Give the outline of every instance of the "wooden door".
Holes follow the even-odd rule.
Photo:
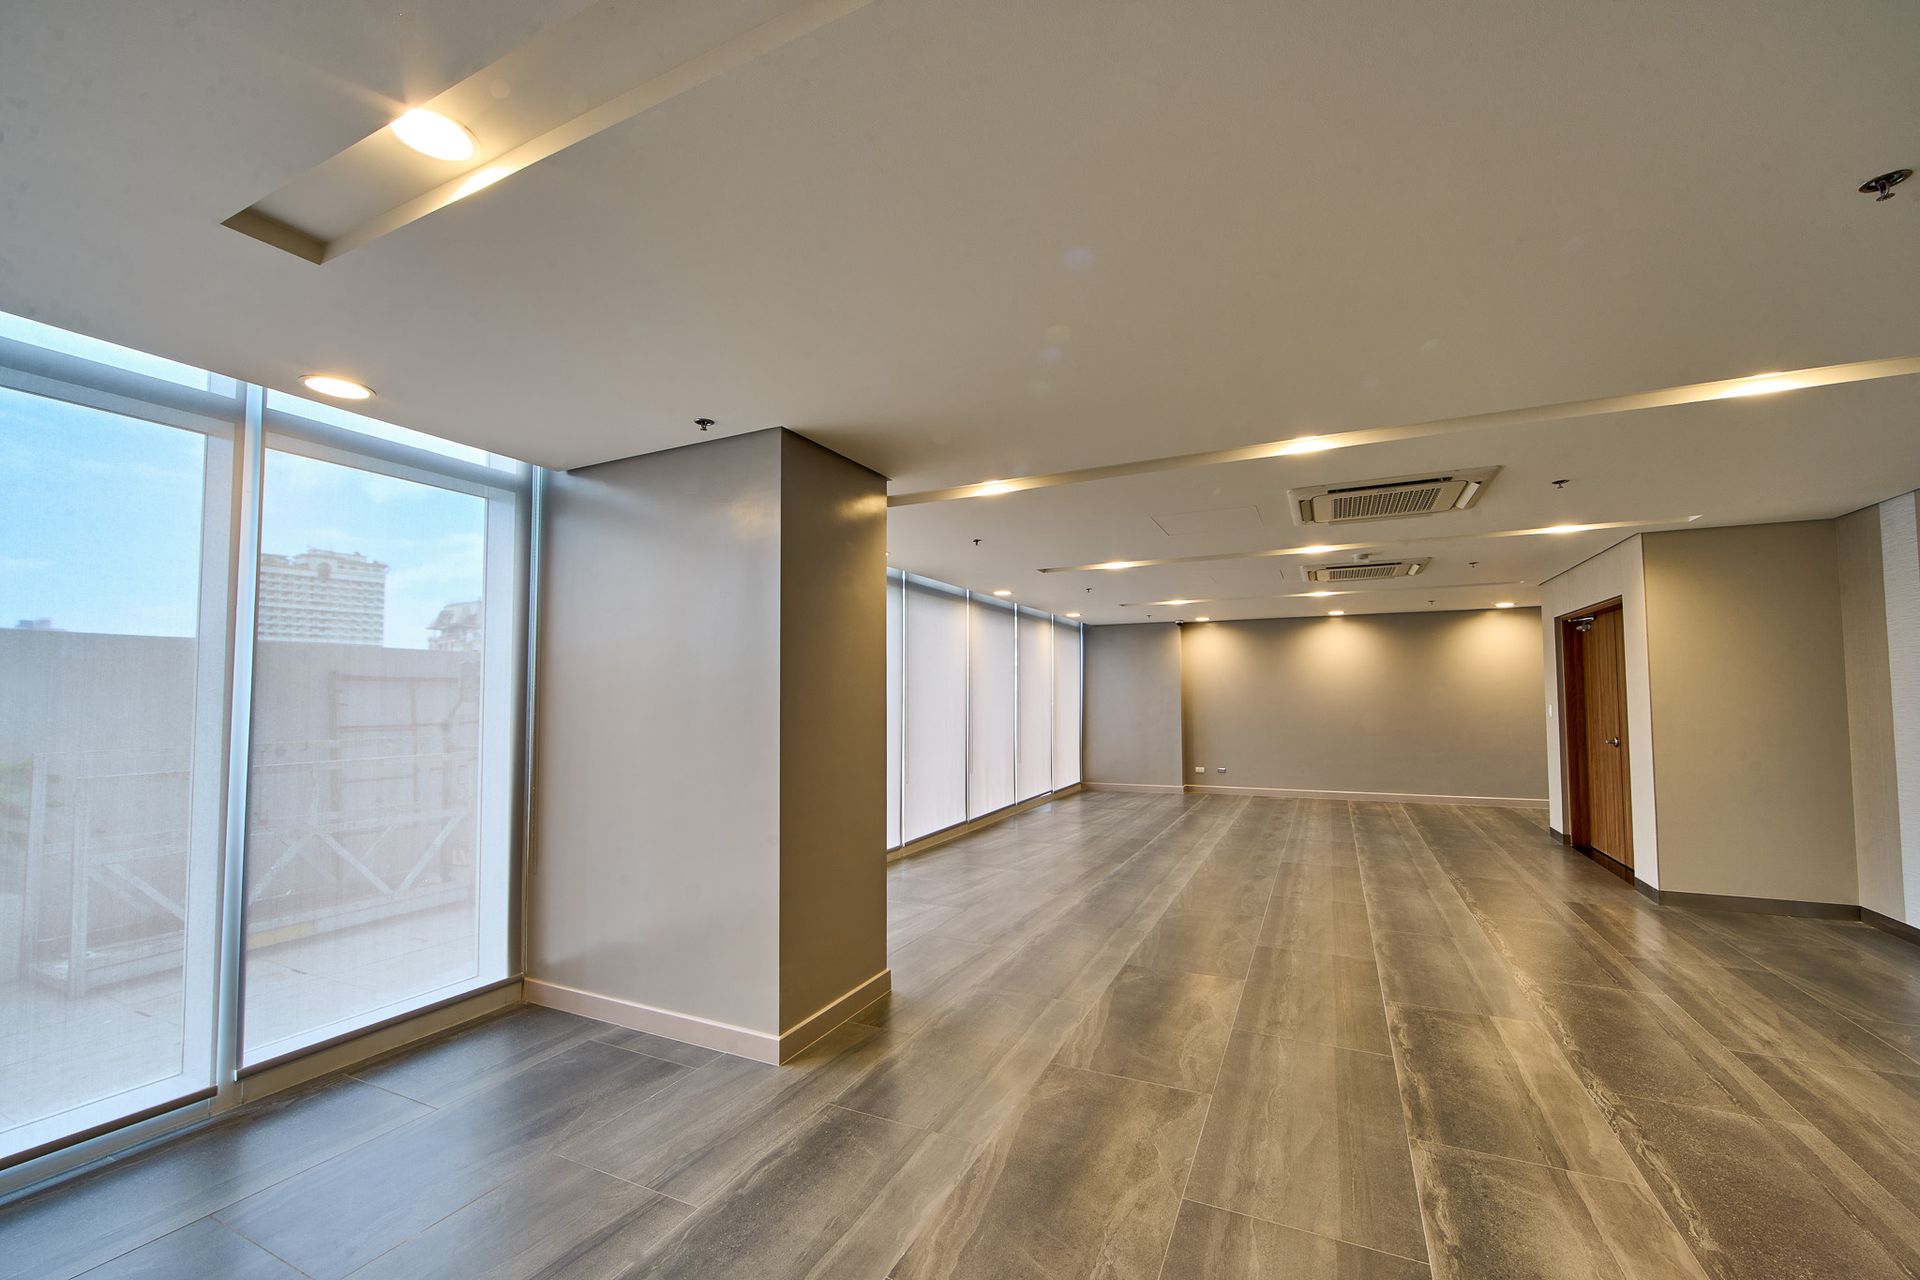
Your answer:
[[[1630,871],[1633,865],[1626,704],[1623,619],[1619,605],[1615,603],[1563,619],[1563,651],[1565,666],[1567,712],[1565,724],[1568,777],[1569,837],[1573,842]]]

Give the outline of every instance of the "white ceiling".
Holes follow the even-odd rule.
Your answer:
[[[0,40],[0,308],[278,387],[323,367],[375,385],[377,413],[406,426],[562,467],[692,442],[698,415],[724,434],[786,424],[894,478],[897,492],[1920,352],[1920,179],[1884,205],[1853,192],[1866,177],[1920,160],[1919,12],[1909,0],[1685,6],[1654,0],[1588,5],[1098,0],[880,0],[322,267],[295,259],[219,225],[379,129],[400,106],[433,98],[588,7],[580,1],[12,0]],[[1257,597],[1185,612],[1259,617],[1328,607],[1272,593],[1303,589],[1293,559],[1217,560],[1112,573],[1038,574],[1051,566],[1359,540],[1435,557],[1432,575],[1347,608],[1468,607],[1531,597],[1527,586],[1623,535],[1460,538],[1567,521],[1744,521],[1833,515],[1920,485],[1920,379],[1907,378],[1517,427],[895,509],[894,563],[1106,622],[1140,616],[1126,601]],[[1324,535],[1270,522],[1169,536],[1152,517],[1271,504],[1291,486],[1492,463],[1506,468],[1474,511]],[[698,30],[737,35],[780,8],[768,0],[707,0]],[[689,0],[605,0],[685,33]]]

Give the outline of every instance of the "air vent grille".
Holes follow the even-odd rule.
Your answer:
[[[1443,482],[1422,487],[1367,490],[1352,494],[1337,493],[1330,496],[1330,522],[1387,518],[1429,513],[1435,510],[1438,502],[1447,487]]]
[[[1424,570],[1430,561],[1426,559],[1410,560],[1375,560],[1316,565],[1305,568],[1305,575],[1309,581],[1328,583],[1347,583],[1359,581],[1371,581],[1414,576]]]
[[[1482,468],[1435,474],[1405,476],[1291,490],[1288,495],[1295,520],[1301,524],[1337,524],[1421,516],[1465,509],[1475,504],[1498,468]]]

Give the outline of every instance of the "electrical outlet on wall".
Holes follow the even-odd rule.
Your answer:
[[[1216,773],[1221,774],[1227,773],[1227,768],[1223,766],[1216,768]]]
[[[1197,774],[1204,774],[1206,770],[1204,765],[1195,765],[1193,771]]]

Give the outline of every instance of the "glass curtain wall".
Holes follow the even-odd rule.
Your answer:
[[[515,807],[530,468],[406,430],[0,314],[0,1029],[0,1173],[83,1135],[168,1108],[227,1105],[240,1070],[509,975],[507,894]]]
[[[887,625],[889,848],[899,846],[1080,781],[1081,668],[1079,624],[914,575],[889,571]]]

